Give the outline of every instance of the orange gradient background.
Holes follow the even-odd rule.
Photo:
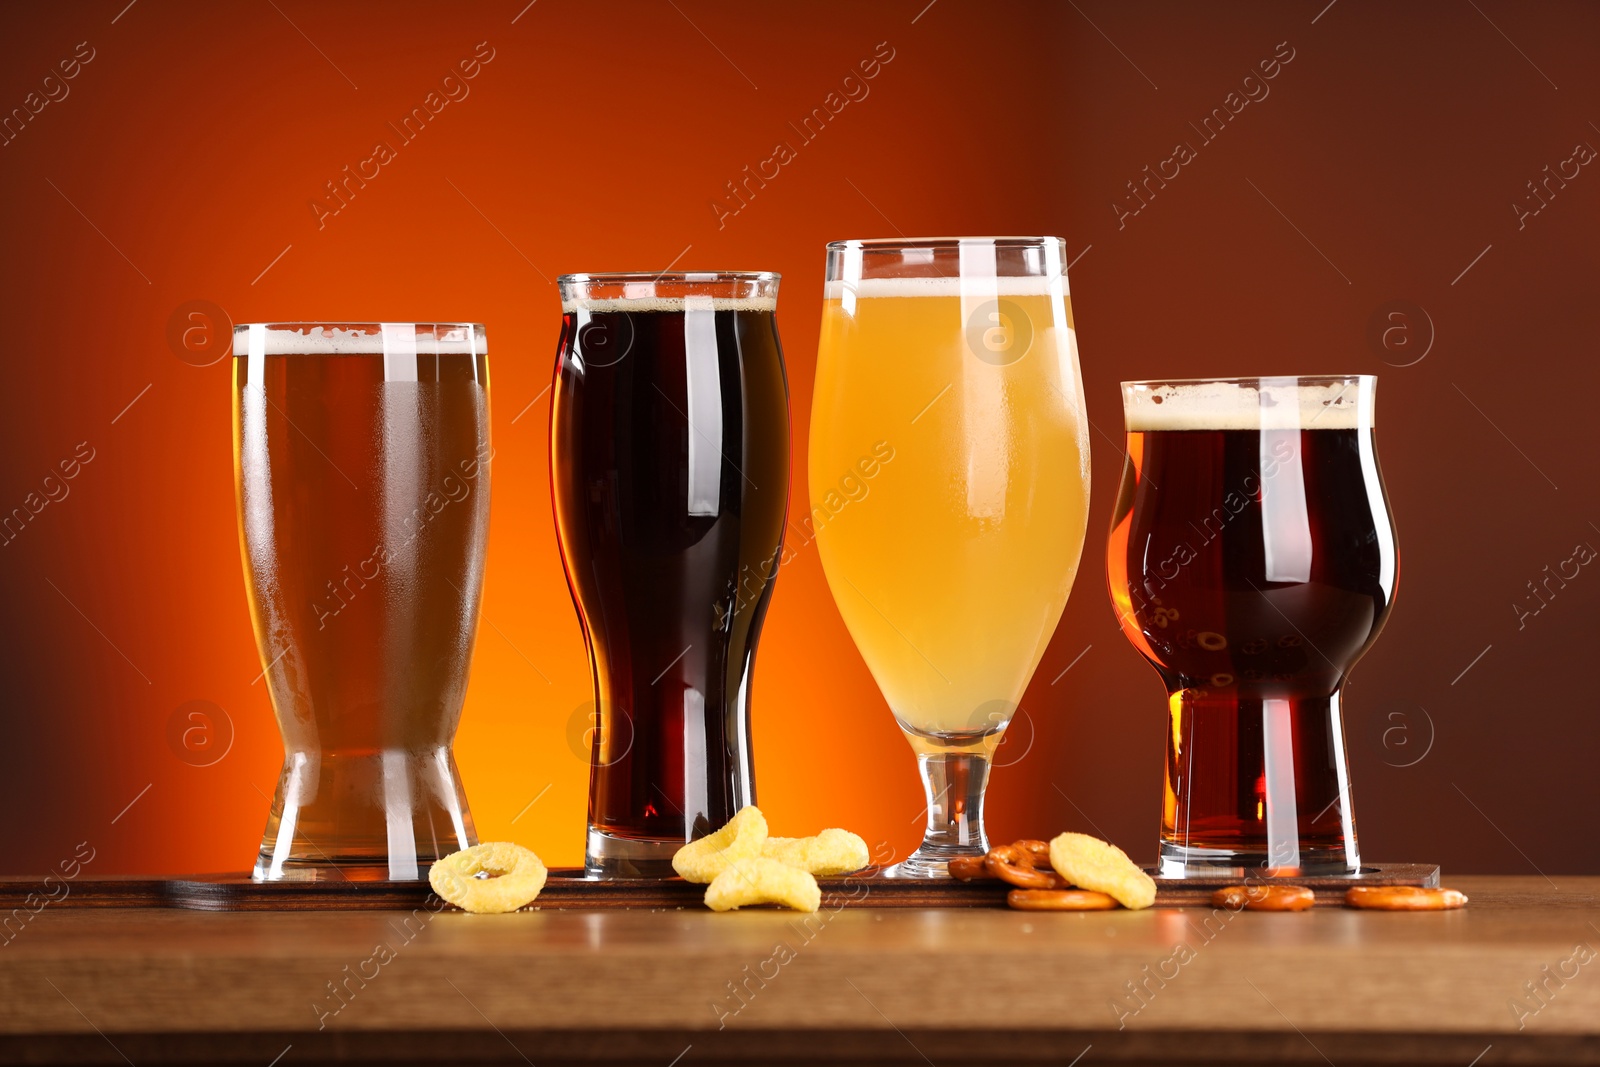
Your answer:
[[[581,861],[587,768],[572,720],[591,694],[588,666],[552,536],[546,440],[561,272],[664,268],[777,270],[793,415],[792,513],[803,513],[806,445],[826,240],[899,235],[1055,233],[1066,240],[1095,452],[1090,544],[1075,592],[992,780],[990,825],[997,838],[1086,829],[1153,857],[1165,708],[1158,679],[1118,633],[1103,584],[1103,539],[1121,467],[1119,379],[1175,376],[1360,372],[1380,374],[1380,449],[1405,562],[1395,615],[1349,689],[1348,741],[1364,856],[1441,862],[1454,871],[1600,871],[1600,844],[1577,831],[1600,800],[1592,759],[1600,736],[1587,669],[1600,611],[1600,576],[1587,570],[1539,603],[1526,588],[1585,541],[1599,547],[1593,301],[1600,180],[1589,168],[1537,202],[1525,186],[1584,142],[1597,146],[1600,12],[1584,5],[1296,3],[1206,5],[895,2],[763,6],[717,2],[217,4],[108,1],[0,12],[0,111],[18,107],[85,40],[95,57],[0,150],[1,514],[20,504],[83,441],[95,458],[0,553],[4,743],[0,748],[6,872],[42,870],[91,840],[95,874],[243,870],[253,858],[281,755],[243,595],[232,479],[228,360],[192,367],[167,345],[168,319],[185,300],[212,300],[238,322],[273,320],[471,320],[489,328],[495,463],[484,611],[457,753],[481,837],[521,841],[558,866]],[[904,854],[919,839],[922,801],[912,758],[840,621],[811,545],[781,571],[757,662],[753,715],[760,800],[779,834],[843,824]],[[224,759],[202,768],[180,760],[167,731],[176,708],[195,699],[223,708],[235,736]],[[389,130],[483,41],[494,56],[410,145]],[[1213,143],[1192,131],[1282,41],[1295,56]],[[791,130],[883,42],[894,57],[809,145]],[[382,138],[398,155],[320,227],[310,203]],[[735,215],[719,218],[711,202],[784,139],[798,154]],[[1131,215],[1112,206],[1183,139],[1198,155]],[[1385,347],[1373,317],[1394,299],[1425,310],[1409,319],[1413,345]],[[1518,197],[1543,206],[1519,226]]]

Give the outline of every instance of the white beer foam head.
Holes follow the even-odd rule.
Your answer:
[[[304,328],[275,327],[264,330],[266,355],[382,355],[386,353],[384,332],[307,324]],[[410,331],[411,324],[400,324],[407,339],[415,336],[415,353],[427,355],[463,355],[486,354],[486,345],[476,326],[456,325],[445,327],[452,336],[438,339],[428,333],[415,334]],[[247,356],[248,326],[240,323],[235,332],[235,355]]]
[[[1002,296],[1033,296],[1048,297],[1069,292],[1065,275],[1052,277],[1038,276],[1016,277],[872,278],[849,281],[838,280],[826,282],[825,299],[841,300],[850,292],[858,298],[896,298],[941,297],[992,298]]]
[[[588,312],[664,312],[711,311],[776,312],[776,296],[716,297],[702,295],[670,296],[643,295],[637,296],[596,298],[586,297],[574,297],[563,300],[562,311],[569,314],[580,310]]]
[[[1261,378],[1236,381],[1203,381],[1160,383],[1124,382],[1122,388],[1127,429],[1131,432],[1170,430],[1230,430],[1367,429],[1373,426],[1373,403],[1376,378],[1364,375],[1340,379]]]

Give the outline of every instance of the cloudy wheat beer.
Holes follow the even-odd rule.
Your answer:
[[[775,320],[777,274],[569,275],[560,279],[564,312],[551,417],[552,496],[563,559],[591,658],[597,711],[592,739],[587,866],[594,875],[670,875],[670,858],[683,843],[720,827],[754,797],[749,722],[752,670],[759,635],[778,566],[787,506],[789,457],[787,387]]]
[[[809,439],[810,517],[826,577],[843,620],[918,761],[927,814],[923,843],[891,871],[894,877],[946,878],[950,859],[987,852],[982,808],[992,759],[1057,626],[1074,580],[1085,539],[1090,470],[1088,433],[1062,241],[1053,237],[846,240],[828,245],[827,275]],[[887,459],[864,492],[846,507],[840,491]]]
[[[1128,456],[1108,547],[1108,581],[1123,631],[1159,672],[1171,694],[1160,852],[1163,873],[1173,877],[1220,867],[1348,871],[1359,865],[1343,735],[1340,691],[1351,667],[1376,638],[1393,600],[1397,567],[1395,540],[1376,459],[1373,429],[1374,377],[1123,383]]]
[[[466,687],[478,613],[489,505],[489,419],[486,344],[482,325],[387,324],[258,324],[237,326],[234,341],[236,478],[246,585],[266,683],[283,737],[286,756],[253,875],[261,879],[416,879],[439,857],[477,841],[451,751]]]
[[[878,279],[830,284],[823,310],[809,467],[819,551],[841,614],[900,725],[912,738],[989,735],[1006,725],[1049,642],[1073,584],[1086,531],[1089,489],[1087,428],[1079,401],[1067,297],[1045,277],[1005,278],[1003,305],[978,281],[962,289],[961,279]],[[894,456],[862,505],[831,520],[840,476],[878,447]],[[1027,348],[1029,358],[981,360],[986,332]]]

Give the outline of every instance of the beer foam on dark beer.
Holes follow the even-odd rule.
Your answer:
[[[1026,296],[1048,297],[1069,292],[1063,275],[1056,277],[957,277],[935,278],[879,278],[850,281],[833,280],[826,284],[826,299],[842,300],[848,292],[859,298],[931,297],[981,299]]]
[[[592,313],[607,312],[672,312],[681,313],[689,311],[748,312],[776,312],[776,297],[714,297],[699,295],[677,297],[655,296],[600,298],[583,297],[564,300],[562,306],[563,313],[571,313],[581,310]]]
[[[1125,387],[1124,404],[1127,429],[1132,432],[1171,430],[1353,429],[1371,426],[1371,392],[1352,383],[1310,384],[1260,387],[1230,382],[1197,382],[1162,386],[1132,392]]]
[[[266,355],[381,355],[395,352],[393,345],[386,349],[384,334],[361,330],[317,327],[307,331],[275,329],[265,331]],[[452,337],[438,338],[428,333],[415,335],[415,352],[427,355],[467,355],[484,354],[486,350],[482,338],[474,338],[471,330],[451,329]],[[244,334],[236,334],[236,350],[246,343]],[[248,354],[241,350],[236,353],[242,356]]]

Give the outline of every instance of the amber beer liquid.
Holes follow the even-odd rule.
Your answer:
[[[749,710],[755,651],[779,564],[787,506],[789,451],[787,385],[775,321],[776,275],[592,276],[563,278],[564,313],[551,419],[552,495],[565,568],[592,662],[596,715],[592,738],[587,867],[595,876],[670,875],[670,856],[685,842],[717,829],[754,798]]]
[[[314,324],[240,326],[236,335],[234,417],[237,489],[246,587],[265,678],[283,738],[285,759],[255,869],[256,879],[417,879],[436,858],[477,842],[451,750],[464,699],[477,620],[489,510],[490,434],[486,345],[481,327],[406,323],[325,327]]]
[[[1162,872],[1174,876],[1209,867],[1348,872],[1359,865],[1342,725],[1341,689],[1351,666],[1371,645],[1389,612],[1396,581],[1397,553],[1374,451],[1371,378],[1323,381],[1263,379],[1259,394],[1233,383],[1135,383],[1125,385],[1128,455],[1108,548],[1108,575],[1123,632],[1158,670],[1170,693],[1161,838]]]

